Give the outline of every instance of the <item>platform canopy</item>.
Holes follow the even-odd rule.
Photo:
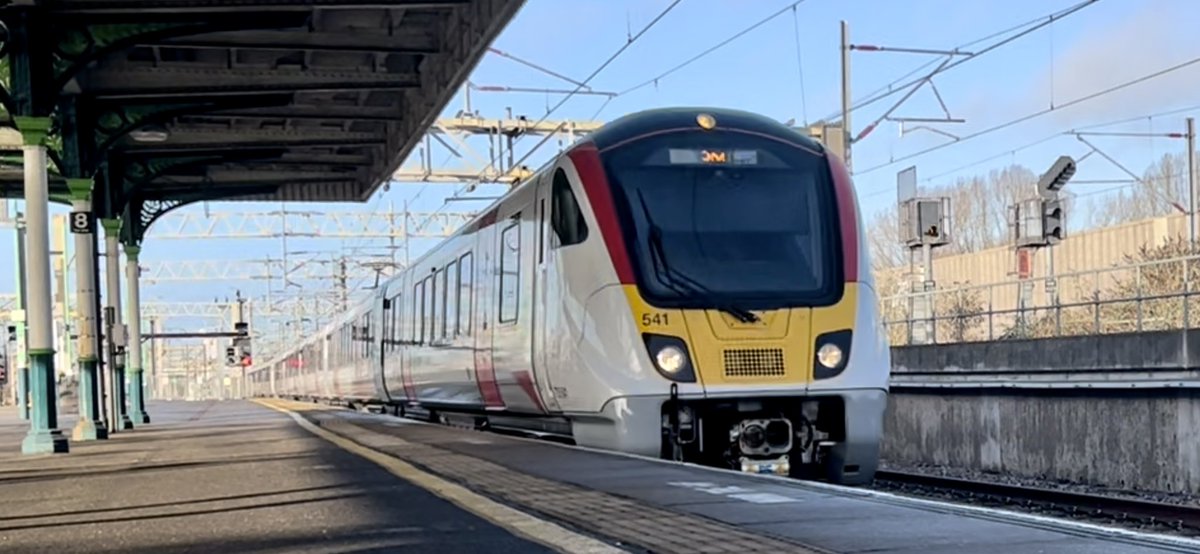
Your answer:
[[[7,80],[2,98],[9,132],[2,133],[6,164],[0,170],[0,195],[20,198],[22,190],[18,132],[26,117],[52,117],[52,198],[68,199],[67,178],[94,178],[96,207],[100,217],[125,217],[131,240],[138,243],[151,221],[177,206],[208,200],[300,201],[364,201],[393,174],[468,75],[491,42],[515,15],[524,0],[16,0],[0,2]]]

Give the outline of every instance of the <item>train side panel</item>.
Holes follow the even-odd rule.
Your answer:
[[[474,381],[474,346],[464,322],[470,318],[459,306],[470,306],[470,299],[464,299],[462,256],[471,251],[472,237],[459,235],[440,246],[411,268],[412,284],[403,292],[412,299],[402,316],[410,320],[408,326],[412,331],[410,343],[402,355],[408,364],[397,385],[403,389],[405,377],[410,379],[409,387],[413,389],[420,401],[432,404],[477,407],[481,404],[480,392]],[[467,283],[471,281],[473,275],[468,274]]]

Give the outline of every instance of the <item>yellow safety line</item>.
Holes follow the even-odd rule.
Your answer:
[[[289,415],[303,428],[345,450],[376,463],[394,475],[412,483],[488,521],[517,535],[565,553],[610,554],[627,552],[585,535],[574,532],[554,523],[504,505],[422,470],[390,455],[371,449],[317,426],[293,411],[263,400],[254,399],[261,405]]]

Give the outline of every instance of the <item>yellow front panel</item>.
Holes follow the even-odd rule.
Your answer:
[[[814,340],[823,333],[852,328],[855,319],[857,295],[856,284],[847,282],[842,300],[833,306],[812,309],[802,308],[755,312],[761,320],[754,323],[743,323],[730,315],[716,310],[685,310],[656,308],[644,302],[635,285],[626,285],[624,289],[640,332],[680,337],[685,341],[700,383],[706,386],[806,384],[812,380]]]
[[[811,341],[815,341],[818,336],[829,332],[852,329],[855,323],[858,305],[858,283],[845,283],[843,295],[840,301],[834,305],[812,309],[813,324]],[[863,333],[868,333],[874,330],[864,328]],[[850,348],[853,349],[853,341]]]

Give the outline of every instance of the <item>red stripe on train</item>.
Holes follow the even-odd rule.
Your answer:
[[[538,410],[545,412],[547,411],[541,400],[533,379],[531,371],[515,371],[513,374],[518,383],[524,391],[533,401]]]
[[[477,381],[485,406],[489,408],[503,408],[505,405],[496,378],[491,351],[484,349],[476,349],[474,358],[475,362],[475,373]]]
[[[619,282],[623,284],[633,284],[634,278],[631,263],[623,239],[619,222],[614,207],[614,200],[595,145],[590,142],[573,149],[568,155],[577,170],[616,272]]]
[[[417,395],[415,386],[412,377],[412,371],[411,367],[402,366],[401,369],[402,384],[409,402],[417,402]]]
[[[857,282],[859,278],[859,253],[858,216],[857,203],[852,180],[843,162],[835,155],[827,151],[826,155],[830,168],[832,176],[839,216],[843,257],[844,279],[848,282]]]

